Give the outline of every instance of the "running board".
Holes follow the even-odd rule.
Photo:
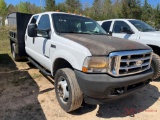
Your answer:
[[[28,60],[36,67],[45,75],[48,76],[52,76],[51,73],[48,72],[42,67],[31,58],[29,57],[28,56]]]

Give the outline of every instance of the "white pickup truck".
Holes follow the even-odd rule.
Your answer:
[[[61,107],[67,112],[69,112],[77,109],[82,105],[83,99],[86,103],[93,104],[101,104],[107,101],[123,97],[132,93],[147,85],[151,80],[153,75],[153,71],[150,66],[152,58],[152,49],[149,47],[140,43],[131,41],[127,41],[123,39],[107,36],[106,32],[103,29],[97,22],[91,19],[86,17],[73,14],[69,14],[60,12],[46,12],[43,13],[32,15],[21,13],[13,13],[14,15],[11,14],[8,18],[11,23],[15,23],[16,31],[10,31],[9,35],[12,55],[13,55],[13,59],[17,61],[24,57],[25,57],[38,68],[40,69],[40,71],[46,75],[54,77],[55,83],[55,88],[56,96]]]
[[[155,54],[153,54],[153,60],[152,65],[154,68],[154,79],[158,78],[160,75],[160,68],[159,68],[155,66],[160,66],[160,57],[159,59],[160,51],[160,31],[156,31],[153,27],[142,21],[134,19],[111,19],[109,20],[97,21],[106,32],[110,35],[114,37],[116,37],[121,38],[138,42],[145,44],[151,47],[153,50]]]

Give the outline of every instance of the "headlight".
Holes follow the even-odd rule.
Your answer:
[[[84,62],[82,70],[83,72],[96,73],[106,73],[108,71],[109,59],[106,57],[87,57]]]

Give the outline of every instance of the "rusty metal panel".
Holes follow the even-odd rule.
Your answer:
[[[93,56],[94,55],[107,55],[112,52],[118,51],[135,50],[142,50],[151,49],[151,48],[147,46],[137,42],[124,40],[125,39],[117,38],[105,35],[96,35],[80,34],[72,34],[66,33],[68,34],[62,34],[61,32],[61,36],[62,36],[68,39],[78,43],[84,46],[89,49]]]

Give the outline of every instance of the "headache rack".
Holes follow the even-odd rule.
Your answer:
[[[137,50],[133,51],[126,51],[116,52],[110,53],[109,58],[109,73],[114,76],[123,76],[139,73],[144,71],[150,69],[150,66],[152,58],[152,50]]]

